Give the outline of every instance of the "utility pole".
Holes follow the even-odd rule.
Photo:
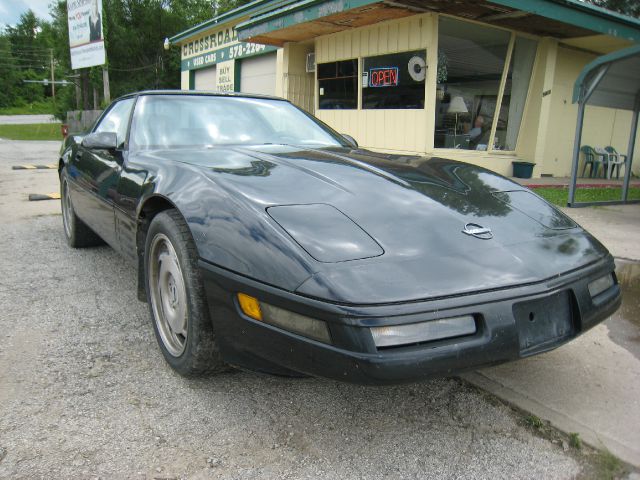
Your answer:
[[[51,47],[50,52],[50,60],[51,78],[52,92],[52,96],[55,104],[55,76],[54,65],[53,50]]]
[[[107,66],[103,67],[103,83],[104,95],[105,102],[107,105],[111,103],[110,93],[109,74]]]

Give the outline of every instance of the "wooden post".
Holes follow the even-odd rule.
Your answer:
[[[80,110],[81,108],[81,89],[80,87],[76,82],[74,86],[75,86],[76,102],[76,110]]]
[[[81,70],[81,74],[82,96],[82,106],[83,110],[90,110],[89,95],[89,72],[86,68]]]

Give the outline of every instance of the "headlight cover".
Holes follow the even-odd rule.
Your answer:
[[[357,224],[335,207],[327,204],[302,204],[268,207],[267,212],[307,253],[320,262],[331,263],[368,258],[382,255],[384,251],[380,245]]]
[[[588,284],[588,289],[591,296],[593,298],[604,292],[610,288],[615,284],[613,277],[610,273],[597,279],[593,281]]]
[[[371,331],[376,348],[394,347],[469,335],[476,333],[477,329],[475,320],[472,315],[465,316],[446,318],[417,323],[393,326],[372,327]]]

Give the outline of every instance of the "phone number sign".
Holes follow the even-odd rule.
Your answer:
[[[186,59],[181,60],[181,71],[199,69],[222,62],[241,58],[245,58],[270,52],[275,51],[277,47],[250,43],[246,43],[242,42],[210,52]]]

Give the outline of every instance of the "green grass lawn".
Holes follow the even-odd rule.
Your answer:
[[[54,104],[52,100],[48,100],[46,101],[34,102],[20,106],[4,107],[0,108],[0,115],[18,115],[41,114],[53,114],[55,109],[54,108]]]
[[[589,202],[602,201],[621,200],[621,188],[617,187],[608,187],[604,188],[577,188],[575,202]],[[544,198],[551,203],[561,206],[566,206],[568,197],[568,188],[534,188],[533,191]],[[640,200],[640,187],[629,187],[628,200]]]
[[[62,140],[61,129],[60,124],[54,123],[52,124],[35,124],[13,125],[0,125],[0,138],[15,140]]]

